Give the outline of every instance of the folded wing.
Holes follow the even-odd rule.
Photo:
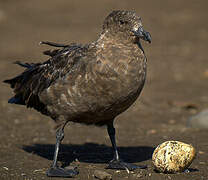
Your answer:
[[[8,102],[11,103],[25,105],[28,107],[34,108],[44,114],[47,114],[46,106],[40,101],[39,96],[42,91],[47,88],[51,85],[56,82],[57,79],[62,78],[68,73],[69,73],[73,66],[77,64],[81,59],[84,53],[85,48],[80,45],[70,44],[71,45],[57,46],[55,47],[62,47],[61,49],[57,49],[50,51],[45,51],[44,54],[50,56],[50,59],[43,63],[30,63],[14,62],[17,64],[25,68],[26,68],[24,72],[17,76],[11,79],[6,80],[3,82],[10,84],[11,88],[13,88],[15,93],[14,97],[10,98]],[[53,46],[58,45],[54,43],[52,44],[48,43],[44,43]]]

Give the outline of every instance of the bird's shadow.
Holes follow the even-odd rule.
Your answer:
[[[63,144],[60,146],[60,150],[59,154],[58,159],[62,162],[63,166],[66,166],[76,159],[77,159],[81,162],[94,163],[108,163],[112,158],[112,151],[111,147],[101,144],[103,145],[92,143],[86,143],[82,145],[73,144],[67,145],[68,144]],[[131,163],[135,163],[144,161],[150,159],[154,150],[154,148],[153,147],[143,146],[136,146],[132,147],[120,147],[118,148],[121,158],[122,159],[127,162]],[[22,148],[26,152],[35,154],[47,159],[52,160],[55,147],[51,144],[35,144],[31,146],[27,146],[23,145]]]

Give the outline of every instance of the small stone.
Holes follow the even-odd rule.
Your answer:
[[[154,134],[158,132],[154,129],[150,129],[152,130],[147,131],[147,134]]]
[[[195,128],[204,129],[208,129],[208,109],[206,109],[197,114],[193,116],[188,119],[188,126]]]
[[[99,170],[95,170],[94,173],[94,177],[101,180],[111,180],[112,179],[112,175],[104,171]]]
[[[15,119],[14,122],[16,124],[20,124],[20,120],[19,119]]]
[[[79,168],[72,166],[68,166],[66,167],[65,168],[65,169],[70,170],[77,170]]]
[[[141,172],[137,174],[135,174],[131,175],[135,178],[142,178],[143,177],[143,173]]]
[[[127,173],[129,174],[130,172],[128,168],[126,167],[124,167]]]
[[[198,151],[199,154],[205,154],[205,152],[203,151]]]
[[[167,122],[170,124],[175,124],[176,122],[176,121],[172,119]]]
[[[167,173],[171,173],[182,172],[189,167],[196,155],[196,152],[193,146],[186,144],[182,142],[176,141],[167,141],[163,143],[157,146],[157,147],[153,153],[152,158],[153,163],[156,170],[160,172]]]
[[[34,173],[45,173],[47,171],[44,169],[37,169],[32,172]]]
[[[8,171],[10,169],[8,167],[4,167],[2,168]]]
[[[140,178],[144,175],[140,174],[136,174],[138,175],[135,177]]]
[[[207,163],[200,161],[199,164],[205,165]]]

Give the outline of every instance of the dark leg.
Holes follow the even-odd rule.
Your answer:
[[[146,168],[146,166],[139,166],[132,164],[124,162],[119,158],[119,156],[116,144],[115,135],[115,129],[113,125],[113,121],[107,125],[107,130],[112,144],[113,150],[114,155],[113,160],[111,160],[107,168],[110,169],[118,169],[123,170],[127,169],[131,171],[132,170],[139,168],[142,169]]]
[[[54,154],[53,163],[51,167],[47,172],[47,176],[52,177],[73,177],[78,174],[78,171],[75,169],[66,169],[59,167],[58,168],[57,161],[57,160],[59,149],[60,144],[64,137],[64,130],[65,124],[64,126],[57,130],[56,135],[56,139],[55,150]]]

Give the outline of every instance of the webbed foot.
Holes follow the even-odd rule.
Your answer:
[[[107,168],[108,169],[115,169],[122,170],[129,169],[127,170],[132,171],[136,169],[145,169],[148,167],[146,166],[140,166],[133,164],[124,162],[121,160],[114,160],[110,161],[110,162]]]
[[[78,170],[76,169],[78,168],[70,169],[66,169],[58,167],[51,167],[47,172],[47,176],[50,177],[73,177],[79,174]]]

